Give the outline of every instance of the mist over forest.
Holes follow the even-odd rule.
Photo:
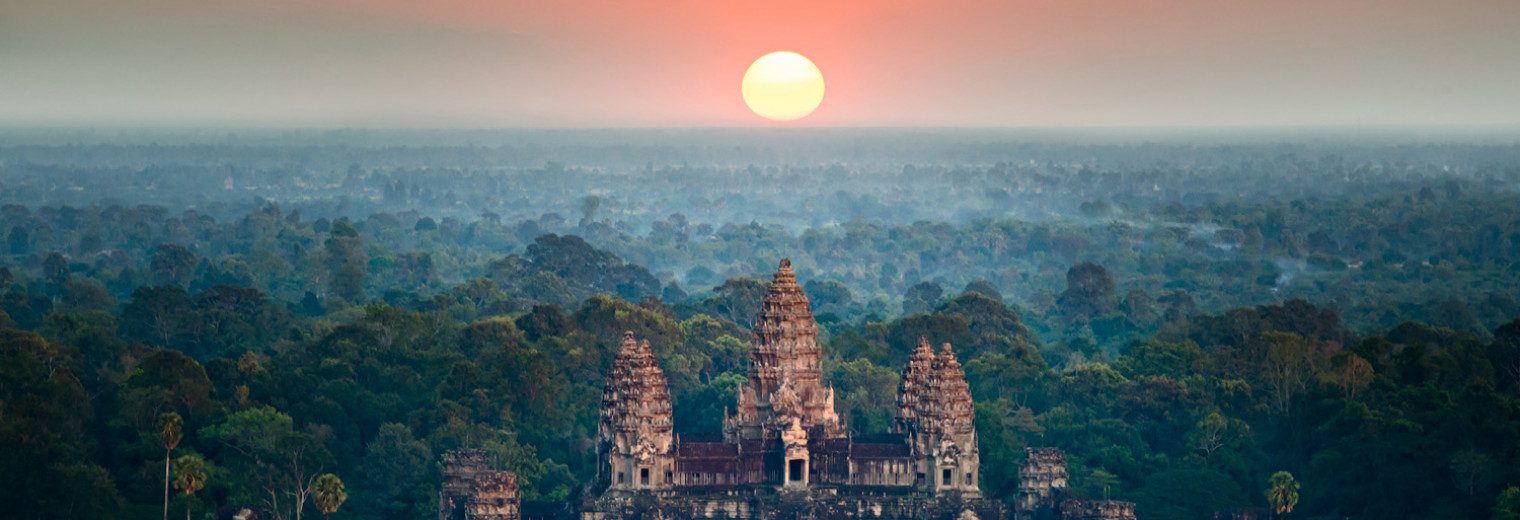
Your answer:
[[[1053,444],[1067,451],[1075,490],[1136,501],[1138,518],[1205,518],[1216,511],[1269,506],[1262,489],[1277,471],[1291,471],[1303,484],[1297,518],[1514,518],[1520,511],[1520,211],[1520,142],[1509,132],[1364,130],[541,130],[38,130],[0,131],[0,440],[0,503],[17,505],[17,518],[158,518],[160,502],[212,512],[255,503],[292,519],[304,506],[277,499],[316,469],[343,477],[351,500],[333,518],[416,518],[437,513],[439,456],[448,449],[482,447],[521,476],[525,501],[574,501],[592,476],[598,398],[623,330],[650,340],[669,380],[679,433],[714,433],[745,375],[750,327],[771,272],[787,257],[809,296],[824,342],[824,374],[856,434],[890,431],[899,371],[919,336],[955,344],[976,402],[985,493],[1003,501],[1017,495],[1016,468],[1025,446]],[[166,453],[200,456],[212,469],[204,492],[163,499]],[[184,444],[167,448],[158,434],[166,413],[183,423]]]
[[[802,278],[843,282],[873,313],[897,315],[906,289],[922,281],[957,289],[974,280],[990,280],[1015,303],[1042,311],[1065,285],[1064,271],[1076,263],[1093,260],[1113,272],[1121,290],[1191,289],[1210,311],[1303,298],[1352,315],[1358,331],[1384,331],[1404,317],[1427,318],[1423,311],[1378,309],[1392,305],[1435,307],[1483,284],[1495,295],[1511,293],[1512,240],[1520,147],[1494,136],[1474,145],[1462,134],[1338,133],[1292,138],[1262,130],[1139,132],[1132,131],[862,130],[473,131],[275,130],[123,133],[13,130],[0,152],[0,203],[37,209],[35,217],[129,211],[188,227],[175,241],[212,258],[250,254],[257,243],[198,243],[195,230],[239,225],[253,215],[277,212],[291,224],[324,225],[336,218],[353,222],[370,244],[393,254],[415,251],[436,256],[425,284],[424,294],[488,275],[489,258],[518,254],[543,233],[574,234],[691,292],[704,292],[731,277],[755,276],[784,255],[794,258]],[[108,252],[144,259],[155,244],[108,243],[73,226],[46,225],[38,247],[83,258]],[[1442,324],[1480,334],[1502,323],[1510,312],[1471,301],[1480,309]],[[367,292],[379,297],[389,290],[383,276],[370,280]],[[262,289],[291,299],[300,298],[271,279]],[[6,229],[32,223],[12,207]],[[1451,283],[1426,284],[1433,275]]]

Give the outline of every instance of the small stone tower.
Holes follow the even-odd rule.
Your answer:
[[[820,348],[817,342],[818,330],[806,296],[798,285],[789,260],[783,258],[763,299],[761,310],[755,321],[747,384],[740,387],[736,414],[725,417],[724,438],[732,443],[742,439],[777,439],[796,422],[812,439],[831,439],[845,437],[844,426],[834,408],[834,391],[821,383]]]
[[[974,410],[964,373],[949,344],[943,344],[938,355],[934,354],[926,338],[920,338],[919,345],[904,370],[903,383],[898,396],[900,432],[908,434],[918,476],[918,488],[927,490],[978,495],[979,451],[974,422]]]
[[[1072,520],[1135,520],[1135,503],[1103,499],[1093,499],[1067,491],[1068,469],[1063,451],[1058,448],[1042,448],[1026,447],[1024,461],[1020,468],[1019,494],[1015,509],[1015,520],[1044,520],[1049,519]]]
[[[1063,451],[1058,448],[1036,447],[1026,447],[1025,459],[1019,470],[1019,493],[1016,508],[1016,516],[1021,519],[1035,518],[1035,513],[1043,509],[1054,509],[1056,495],[1067,488],[1068,470]]]
[[[440,499],[439,520],[520,520],[519,490],[515,472],[490,470],[486,450],[468,449],[447,452],[444,457],[444,481]]]
[[[603,395],[598,436],[599,482],[606,489],[625,492],[667,490],[674,485],[674,464],[671,403],[666,380],[654,357],[648,341],[637,341],[631,332],[625,332],[620,351],[615,360]]]

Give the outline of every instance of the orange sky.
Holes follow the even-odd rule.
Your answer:
[[[23,124],[152,124],[460,126],[1050,126],[1452,124],[1520,124],[1520,2],[1501,0],[1277,0],[1260,2],[1200,0],[851,1],[664,1],[286,0],[55,0],[0,8],[0,120]],[[771,123],[750,114],[739,95],[739,79],[751,60],[777,49],[806,54],[823,70],[829,91],[820,109],[797,123]]]

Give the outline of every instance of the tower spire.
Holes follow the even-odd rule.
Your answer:
[[[671,484],[659,477],[673,465],[672,409],[666,379],[658,365],[647,340],[639,341],[631,331],[625,332],[604,391],[598,435],[602,483],[618,489],[649,489]]]
[[[817,326],[807,297],[798,285],[789,259],[782,259],[762,301],[760,313],[755,317],[747,385],[741,389],[738,398],[738,416],[726,422],[725,431],[732,437],[754,438],[762,436],[774,437],[790,425],[790,418],[798,418],[803,428],[822,427],[821,435],[827,437],[843,436],[843,428],[834,410],[832,390],[821,385],[820,349],[817,343]]]

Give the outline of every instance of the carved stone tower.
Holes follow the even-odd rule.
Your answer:
[[[1026,447],[1025,459],[1019,470],[1019,493],[1015,511],[1016,517],[1022,519],[1035,518],[1041,510],[1052,510],[1055,506],[1055,496],[1067,488],[1068,470],[1063,451],[1058,448],[1040,447]]]
[[[916,430],[918,422],[918,409],[920,405],[920,399],[925,394],[935,357],[934,353],[927,338],[920,336],[917,347],[904,368],[901,378],[901,383],[897,400],[897,432],[908,433]]]
[[[491,470],[485,449],[452,450],[444,455],[444,481],[440,499],[439,520],[520,520],[519,490],[515,473]]]
[[[789,260],[783,259],[762,302],[762,308],[754,323],[754,334],[747,384],[739,388],[737,413],[725,417],[725,438],[731,442],[743,439],[775,439],[796,420],[812,439],[844,437],[844,428],[834,408],[833,389],[822,385],[816,324],[807,298],[798,285]]]
[[[919,478],[918,488],[940,492],[954,491],[964,494],[978,494],[979,451],[974,423],[974,410],[963,371],[948,343],[943,344],[938,355],[933,354],[926,340],[921,338],[920,343],[904,371],[903,384],[898,397],[900,430],[908,434]]]
[[[610,490],[630,492],[670,489],[674,483],[674,466],[671,404],[666,381],[652,353],[648,341],[635,341],[632,332],[626,332],[604,391],[598,436],[599,476],[600,484]]]

